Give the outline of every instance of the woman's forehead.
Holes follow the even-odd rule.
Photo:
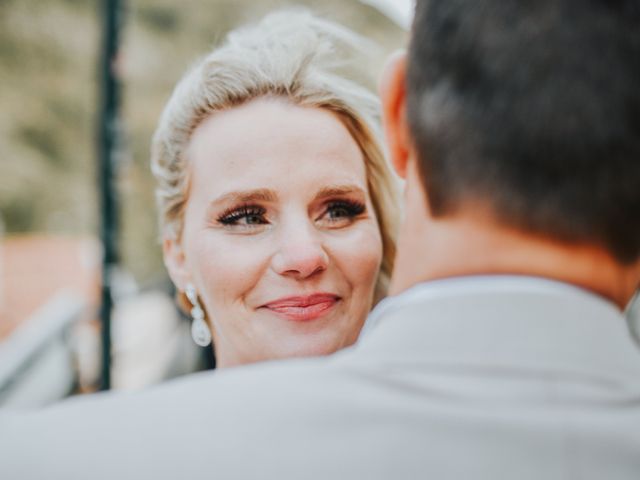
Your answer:
[[[218,113],[205,120],[194,132],[187,154],[193,183],[200,183],[208,189],[243,190],[262,188],[276,188],[280,185],[294,183],[325,183],[329,185],[342,185],[351,183],[362,186],[366,186],[366,170],[362,152],[345,127],[335,115],[323,109],[297,106],[273,100],[257,100],[248,104]]]

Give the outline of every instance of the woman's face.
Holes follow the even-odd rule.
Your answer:
[[[214,114],[196,128],[187,152],[191,179],[181,244],[165,241],[167,264],[178,287],[184,289],[188,281],[195,286],[212,325],[218,365],[226,366],[284,357],[328,354],[354,342],[371,307],[373,293],[382,257],[381,237],[367,187],[365,164],[359,148],[341,122],[327,110],[295,106],[278,99],[258,99],[236,108]]]

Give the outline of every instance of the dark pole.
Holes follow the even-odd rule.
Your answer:
[[[116,181],[117,177],[117,159],[119,130],[118,125],[119,95],[119,87],[117,66],[118,38],[120,23],[120,0],[103,0],[103,48],[100,68],[101,72],[101,107],[99,131],[99,179],[101,199],[101,237],[104,253],[102,272],[101,304],[100,313],[102,332],[102,355],[101,390],[108,390],[111,386],[111,316],[113,304],[112,290],[113,274],[118,262],[118,211]]]

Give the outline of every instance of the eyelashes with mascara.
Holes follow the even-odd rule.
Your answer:
[[[222,225],[230,226],[242,224],[247,225],[261,225],[269,223],[265,216],[267,212],[265,208],[258,205],[243,205],[226,210],[217,218],[217,222]],[[333,223],[343,220],[350,220],[360,215],[366,211],[366,206],[361,202],[350,200],[335,200],[327,203],[326,208],[318,220],[324,219]]]
[[[246,223],[252,225],[258,225],[268,223],[264,217],[266,213],[266,209],[257,205],[244,205],[238,208],[232,208],[227,210],[220,215],[217,220],[222,225],[237,225],[241,220],[246,219]]]

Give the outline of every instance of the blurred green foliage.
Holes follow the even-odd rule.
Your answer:
[[[0,0],[0,215],[7,233],[40,232],[75,234],[97,234],[99,222],[96,139],[99,100],[98,71],[100,50],[101,2],[81,0]],[[148,145],[158,117],[175,83],[190,64],[223,38],[227,31],[241,24],[258,19],[270,10],[295,4],[284,0],[137,0],[125,2],[121,50],[122,93],[123,153],[119,168],[120,218],[122,263],[143,283],[165,276],[160,255],[153,198],[153,180],[148,169]],[[308,0],[295,2],[342,23],[371,38],[382,46],[369,67],[374,78],[379,72],[386,54],[404,44],[406,34],[376,11],[353,0]]]

